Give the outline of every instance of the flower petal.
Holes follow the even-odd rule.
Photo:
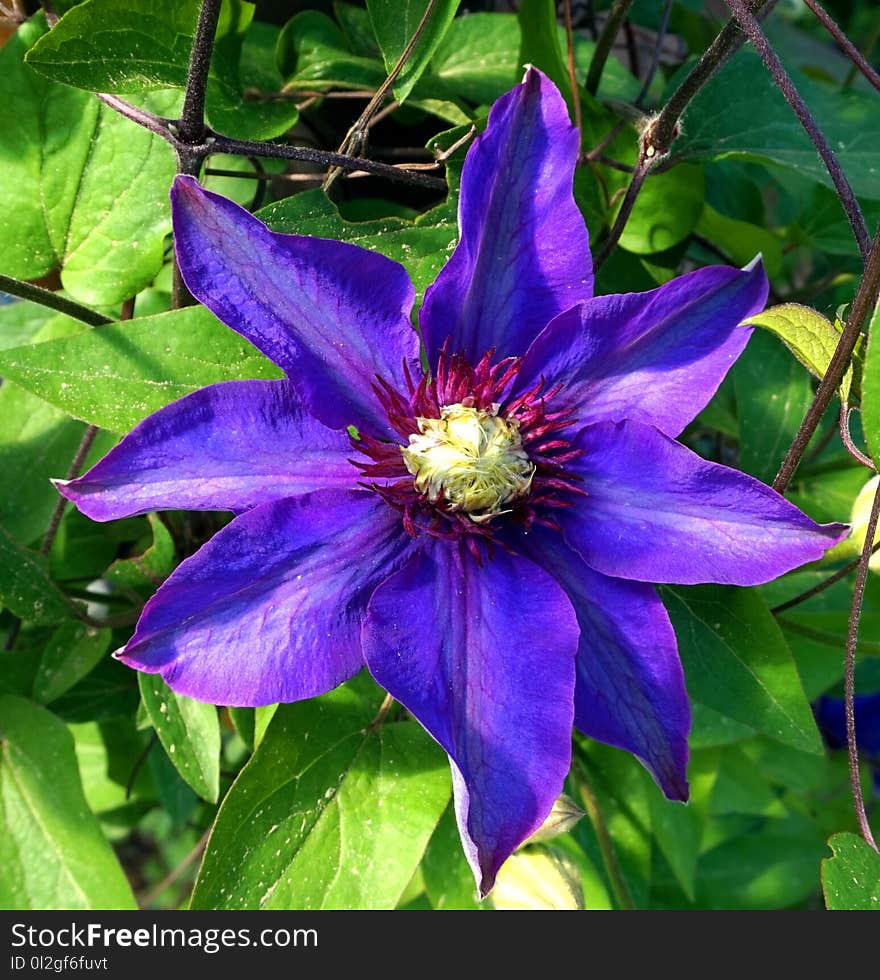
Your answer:
[[[170,404],[144,420],[85,475],[72,481],[55,481],[60,492],[93,520],[108,521],[161,509],[228,510],[239,512],[267,502],[327,488],[354,489],[358,473],[347,459],[349,444],[346,434],[317,422],[305,411],[290,381],[229,381],[205,387]]]
[[[578,134],[570,122],[565,102],[551,81],[536,69],[530,67],[522,84],[494,103],[485,133],[477,138],[467,154],[462,175],[459,209],[460,242],[434,284],[427,290],[420,318],[430,364],[448,336],[454,353],[462,350],[474,362],[494,346],[499,356],[520,355],[555,315],[592,296],[593,277],[587,230],[571,191],[578,149]]]
[[[371,389],[377,373],[388,379],[400,379],[403,360],[418,368],[420,343],[408,319],[415,292],[403,267],[379,254],[349,244],[323,239],[273,233],[249,212],[221,196],[203,190],[192,177],[177,176],[171,191],[176,252],[182,275],[190,292],[229,326],[244,336],[286,372],[314,416],[331,427],[363,426],[377,434],[388,426]]]
[[[576,405],[583,421],[634,419],[652,424],[670,436],[676,436],[704,408],[749,339],[751,328],[737,325],[763,308],[768,294],[768,282],[760,262],[745,271],[720,266],[700,269],[649,292],[598,297],[557,317],[531,345],[516,383],[515,392],[527,390],[544,376],[549,386],[562,382],[567,400]]]
[[[487,894],[504,859],[543,822],[561,791],[569,768],[574,685],[574,662],[578,631],[574,613],[564,592],[548,574],[524,558],[499,550],[481,567],[446,542],[430,542],[397,573],[378,588],[371,599],[363,634],[365,659],[376,681],[413,713],[450,756],[460,834],[482,895]]]
[[[581,478],[586,495],[560,514],[566,538],[590,566],[606,575],[643,581],[688,584],[712,582],[739,585],[754,585],[766,582],[796,567],[819,558],[849,531],[841,524],[818,525],[775,491],[745,474],[703,459],[650,425],[633,421],[601,422],[585,427],[573,442],[585,454],[569,466]]]
[[[264,504],[233,520],[193,556],[182,563],[146,605],[132,639],[117,657],[136,669],[160,674],[174,691],[211,703],[246,706],[293,701],[322,694],[348,679],[363,666],[359,631],[368,599],[378,583],[397,568],[406,555],[410,540],[402,533],[399,515],[371,492],[326,492]]]
[[[646,584],[607,577],[589,568],[557,533],[538,527],[526,537],[527,554],[553,574],[567,593],[575,609],[580,629],[580,642],[576,663],[575,726],[587,736],[634,753],[652,774],[668,798],[687,801],[688,789],[686,777],[690,708],[675,636],[667,613],[654,588]]]

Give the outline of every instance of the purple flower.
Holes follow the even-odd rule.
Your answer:
[[[499,100],[465,160],[460,197],[460,243],[423,300],[420,322],[430,377],[420,367],[420,343],[409,319],[415,293],[403,267],[379,255],[340,242],[276,234],[236,205],[179,176],[172,191],[176,247],[183,278],[195,296],[284,370],[287,380],[231,382],[205,387],[147,418],[84,477],[61,485],[61,492],[97,521],[166,508],[233,510],[238,516],[174,573],[148,603],[120,659],[139,670],[160,673],[173,689],[203,701],[253,706],[321,695],[364,667],[423,724],[450,756],[461,839],[483,895],[490,889],[500,864],[547,816],[570,767],[572,727],[638,755],[670,798],[685,800],[689,707],[672,627],[652,583],[761,583],[820,556],[846,532],[842,525],[817,525],[775,492],[742,473],[702,460],[674,439],[711,397],[750,335],[737,324],[763,308],[768,288],[762,268],[704,268],[647,293],[595,297],[587,232],[571,192],[578,140],[557,89],[532,68],[521,85]]]
[[[872,694],[854,696],[854,707],[858,747],[870,757],[877,756],[880,760],[880,692]],[[841,749],[847,746],[845,703],[843,698],[825,695],[819,698],[814,705],[814,712],[817,722],[825,737],[828,746],[833,749]]]
[[[859,750],[866,759],[872,772],[875,795],[880,796],[880,692],[871,694],[854,696],[854,711],[856,731],[856,739]],[[829,748],[833,750],[845,749],[847,745],[845,702],[843,698],[825,695],[814,702],[813,709],[817,723]]]

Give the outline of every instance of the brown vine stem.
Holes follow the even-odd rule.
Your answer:
[[[98,432],[98,427],[94,425],[88,425],[66,474],[65,480],[72,480],[79,476],[83,465],[90,449]],[[56,504],[40,547],[39,552],[43,557],[47,557],[51,550],[68,501],[61,496]]]
[[[15,25],[23,23],[27,19],[28,15],[24,5],[23,0],[11,0],[11,6],[7,7],[4,3],[0,3],[0,20],[6,20]]]
[[[851,227],[863,259],[867,258],[870,247],[870,235],[859,205],[851,186],[831,147],[761,28],[759,22],[743,0],[725,0],[733,15],[749,38],[792,110],[797,117],[825,165]]]
[[[181,117],[176,122],[167,124],[168,131],[173,134],[178,173],[187,174],[198,178],[209,151],[206,145],[207,128],[205,122],[205,110],[208,79],[216,32],[221,6],[221,0],[202,0],[191,51]],[[172,277],[172,310],[193,304],[194,300],[182,278],[175,253],[173,258]]]
[[[140,898],[138,904],[141,909],[147,909],[165,890],[176,882],[196,861],[202,854],[205,849],[213,827],[213,823],[203,834],[191,850],[164,878]]]
[[[815,641],[820,644],[834,648],[839,648],[840,642],[839,633],[806,625],[801,621],[791,619],[783,615],[777,617],[777,623],[782,627],[795,634]],[[868,656],[880,656],[880,642],[860,639],[857,645],[857,654],[862,653]]]
[[[119,97],[108,93],[96,93],[96,97],[119,114],[147,129],[169,142],[176,149],[179,142],[175,134],[177,121],[162,117],[132,105]]]
[[[640,154],[613,226],[599,254],[594,262],[594,271],[598,271],[604,264],[616,246],[631,215],[642,186],[654,162],[655,152],[650,143],[646,143],[647,132],[640,141]]]
[[[326,166],[336,166],[348,171],[361,171],[393,180],[433,189],[445,189],[446,183],[444,179],[414,170],[357,157],[306,147],[281,144],[236,140],[214,133],[210,138],[211,153],[225,153],[254,157],[303,161]]]
[[[828,367],[816,391],[813,401],[804,418],[773,483],[773,488],[782,494],[787,489],[824,414],[838,389],[849,364],[860,335],[863,323],[876,304],[880,287],[880,227],[878,227],[850,313]]]
[[[50,29],[59,20],[59,16],[54,8],[54,4],[49,0],[42,0],[40,5],[43,11]]]
[[[389,73],[387,77],[376,91],[358,118],[349,129],[338,148],[337,153],[343,154],[353,148],[360,153],[366,141],[366,135],[373,121],[373,117],[410,57],[418,42],[437,4],[437,0],[429,0],[422,17],[400,57]],[[327,174],[323,186],[325,192],[329,189],[341,172],[340,166],[334,166]]]
[[[89,424],[86,429],[64,479],[71,480],[79,476],[84,463],[98,432],[98,426]],[[65,498],[59,496],[40,546],[39,553],[46,558],[50,553],[68,502]],[[130,298],[124,302],[119,321],[125,321],[132,318],[134,309],[134,299]]]
[[[33,302],[52,309],[92,326],[100,326],[114,322],[112,318],[66,298],[57,293],[32,284],[28,282],[0,274],[0,292]]]
[[[203,0],[200,10],[191,52],[183,105],[177,126],[179,140],[184,144],[197,146],[203,143],[206,132],[205,119],[205,108],[208,79],[217,26],[221,8],[221,0]],[[182,167],[191,161],[181,160],[181,172],[192,173]],[[201,166],[202,158],[196,161]],[[198,170],[193,175],[198,176]]]
[[[694,67],[675,90],[656,118],[652,135],[658,154],[662,156],[667,152],[678,133],[679,123],[687,107],[712,76],[742,47],[746,39],[735,20],[731,19],[722,29]],[[763,18],[773,10],[779,0],[748,0],[750,9]]]
[[[367,727],[367,731],[374,731],[381,727],[387,717],[395,704],[395,700],[390,693],[386,693],[376,715]]]
[[[446,183],[444,179],[401,167],[361,158],[308,147],[268,142],[259,142],[239,140],[227,137],[208,129],[204,142],[201,147],[190,147],[194,151],[198,151],[204,156],[220,153],[268,159],[281,159],[314,163],[325,168],[335,165],[346,171],[359,171],[401,182],[438,190],[445,189]],[[156,134],[171,144],[176,151],[181,144],[176,134],[176,121],[161,117],[133,106],[117,96],[99,93],[97,97],[122,115]]]
[[[636,107],[641,107],[648,93],[659,66],[660,57],[668,26],[673,0],[665,0],[664,8],[657,34],[648,71],[643,82],[642,87],[634,103]]]
[[[602,74],[615,40],[632,4],[632,0],[614,0],[611,10],[598,38],[586,80],[585,86],[590,95],[595,95],[598,89]]]
[[[837,571],[821,582],[799,594],[770,609],[771,613],[776,616],[804,602],[826,590],[844,578],[857,568],[861,560],[860,557],[854,559]],[[872,556],[880,550],[880,540],[871,549]]]
[[[880,91],[880,75],[871,66],[857,48],[817,0],[804,0],[806,5],[829,32],[842,50],[853,63],[855,67],[869,82],[874,88]]]
[[[861,834],[868,845],[878,851],[867,816],[861,787],[854,707],[855,687],[855,662],[860,618],[869,565],[880,512],[880,483],[873,499],[864,545],[859,561],[850,615],[846,645],[845,673],[844,678],[847,743],[852,791],[856,814]]]
[[[842,403],[839,415],[839,431],[844,447],[852,458],[857,462],[867,467],[876,472],[873,460],[862,452],[856,445],[852,437],[850,429],[850,419],[853,412],[857,410]]]
[[[571,0],[564,0],[563,10],[566,39],[569,80],[575,117],[574,121],[578,134],[578,148],[582,142],[582,114],[580,97],[576,74],[573,25],[571,6]]]
[[[864,57],[871,57],[880,39],[880,16],[875,15],[873,27],[864,46]],[[852,65],[848,73],[841,86],[842,91],[847,90],[852,84],[858,72],[857,65]]]
[[[594,263],[594,270],[600,269],[617,245],[646,178],[655,165],[667,155],[674,140],[678,136],[680,120],[692,100],[709,80],[745,42],[746,37],[733,18],[722,29],[698,62],[681,83],[659,113],[648,122],[641,136],[639,156],[621,206],[606,240]],[[778,0],[748,0],[749,7],[765,17],[773,8]]]

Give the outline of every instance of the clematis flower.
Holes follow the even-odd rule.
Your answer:
[[[330,690],[367,666],[375,680],[415,716],[450,756],[460,837],[482,894],[490,889],[501,864],[546,818],[570,768],[572,727],[641,758],[668,797],[684,801],[690,712],[674,632],[652,583],[762,583],[821,555],[845,533],[842,525],[819,526],[774,491],[740,472],[702,460],[675,439],[705,405],[750,337],[738,324],[764,307],[768,286],[762,269],[704,268],[646,293],[595,297],[587,231],[571,192],[578,142],[560,94],[542,73],[530,68],[522,84],[499,100],[467,155],[461,180],[459,244],[425,297],[419,320],[430,375],[422,373],[420,341],[409,320],[415,292],[402,266],[347,243],[271,233],[256,217],[182,176],[172,190],[175,241],[181,273],[192,294],[284,370],[287,380],[226,382],[201,389],[148,417],[85,476],[58,486],[87,515],[102,522],[164,508],[231,510],[238,516],[172,574],[147,605],[120,659],[138,670],[159,673],[174,690],[210,703],[248,706],[313,697]]]
[[[871,694],[854,696],[854,707],[857,746],[860,752],[867,761],[872,773],[875,796],[880,797],[880,692]],[[813,705],[814,715],[828,747],[833,750],[845,749],[847,745],[845,702],[843,698],[823,694]]]

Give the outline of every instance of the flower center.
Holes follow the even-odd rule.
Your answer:
[[[489,410],[477,409],[461,402],[441,407],[440,418],[416,417],[419,433],[409,435],[409,446],[400,448],[406,467],[413,476],[416,489],[432,503],[443,501],[449,510],[461,512],[479,525],[510,509],[506,506],[528,495],[536,469],[524,450],[517,419],[499,417],[497,403]]]

